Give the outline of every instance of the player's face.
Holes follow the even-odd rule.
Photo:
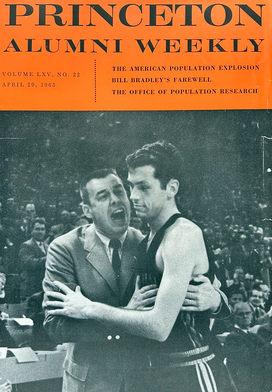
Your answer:
[[[93,219],[93,221],[98,231],[109,238],[118,238],[124,234],[128,227],[130,218],[130,204],[122,182],[118,177],[113,174],[109,174],[107,177],[98,179],[93,179],[87,183],[86,187],[88,192],[90,205],[84,205],[83,210],[86,216]]]
[[[161,214],[163,212],[167,202],[167,191],[161,188],[161,184],[159,180],[154,177],[155,168],[150,165],[147,165],[130,170],[128,176],[128,180],[130,188],[130,198],[132,202],[136,212],[137,216],[146,221],[150,223],[154,222]]]

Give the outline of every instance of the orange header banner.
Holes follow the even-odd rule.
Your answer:
[[[121,0],[116,4],[110,4],[104,1],[93,3],[75,0],[56,0],[56,4],[27,0],[23,3],[11,0],[0,4],[0,26],[1,32],[0,55],[0,106],[2,110],[162,110],[256,109],[271,109],[271,2],[266,0],[260,4],[250,0],[238,4],[228,0],[221,3],[205,2],[200,3],[155,1],[131,3]]]

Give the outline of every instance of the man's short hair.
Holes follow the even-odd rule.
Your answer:
[[[255,285],[255,283],[249,292],[249,298],[253,295],[253,291],[257,291],[261,293],[262,293],[262,297],[264,295],[262,290],[258,284]]]
[[[162,189],[166,189],[166,186],[172,178],[180,181],[181,164],[182,162],[180,154],[176,147],[170,143],[163,141],[158,141],[151,144],[145,144],[142,148],[131,154],[127,156],[126,161],[129,170],[148,165],[150,165],[155,168],[154,177],[160,181],[161,187]]]
[[[118,177],[118,175],[115,169],[111,168],[104,168],[102,169],[96,170],[89,173],[83,177],[80,181],[80,193],[82,200],[84,204],[90,205],[89,196],[87,189],[87,183],[93,179],[97,179],[104,178],[111,174],[112,174]]]
[[[41,217],[38,217],[34,219],[31,225],[31,230],[32,232],[34,228],[36,223],[40,223],[38,224],[43,225],[46,227],[46,223],[45,218]]]
[[[233,311],[234,314],[238,313],[238,311],[239,311],[241,307],[248,306],[250,312],[252,313],[252,310],[250,306],[247,302],[238,302],[240,303],[236,303],[234,306]]]

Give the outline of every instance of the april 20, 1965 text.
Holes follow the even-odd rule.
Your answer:
[[[21,82],[11,82],[7,81],[9,82],[3,82],[1,86],[2,87],[8,87],[6,88],[15,87],[22,87],[22,88],[26,87],[33,88],[37,87],[46,88],[52,88],[56,87],[56,84],[54,83],[49,82],[49,83],[40,83],[29,82],[25,83]]]

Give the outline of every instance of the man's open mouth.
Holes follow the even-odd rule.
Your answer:
[[[114,220],[125,220],[125,212],[123,208],[120,208],[116,210],[111,214],[111,219]]]

